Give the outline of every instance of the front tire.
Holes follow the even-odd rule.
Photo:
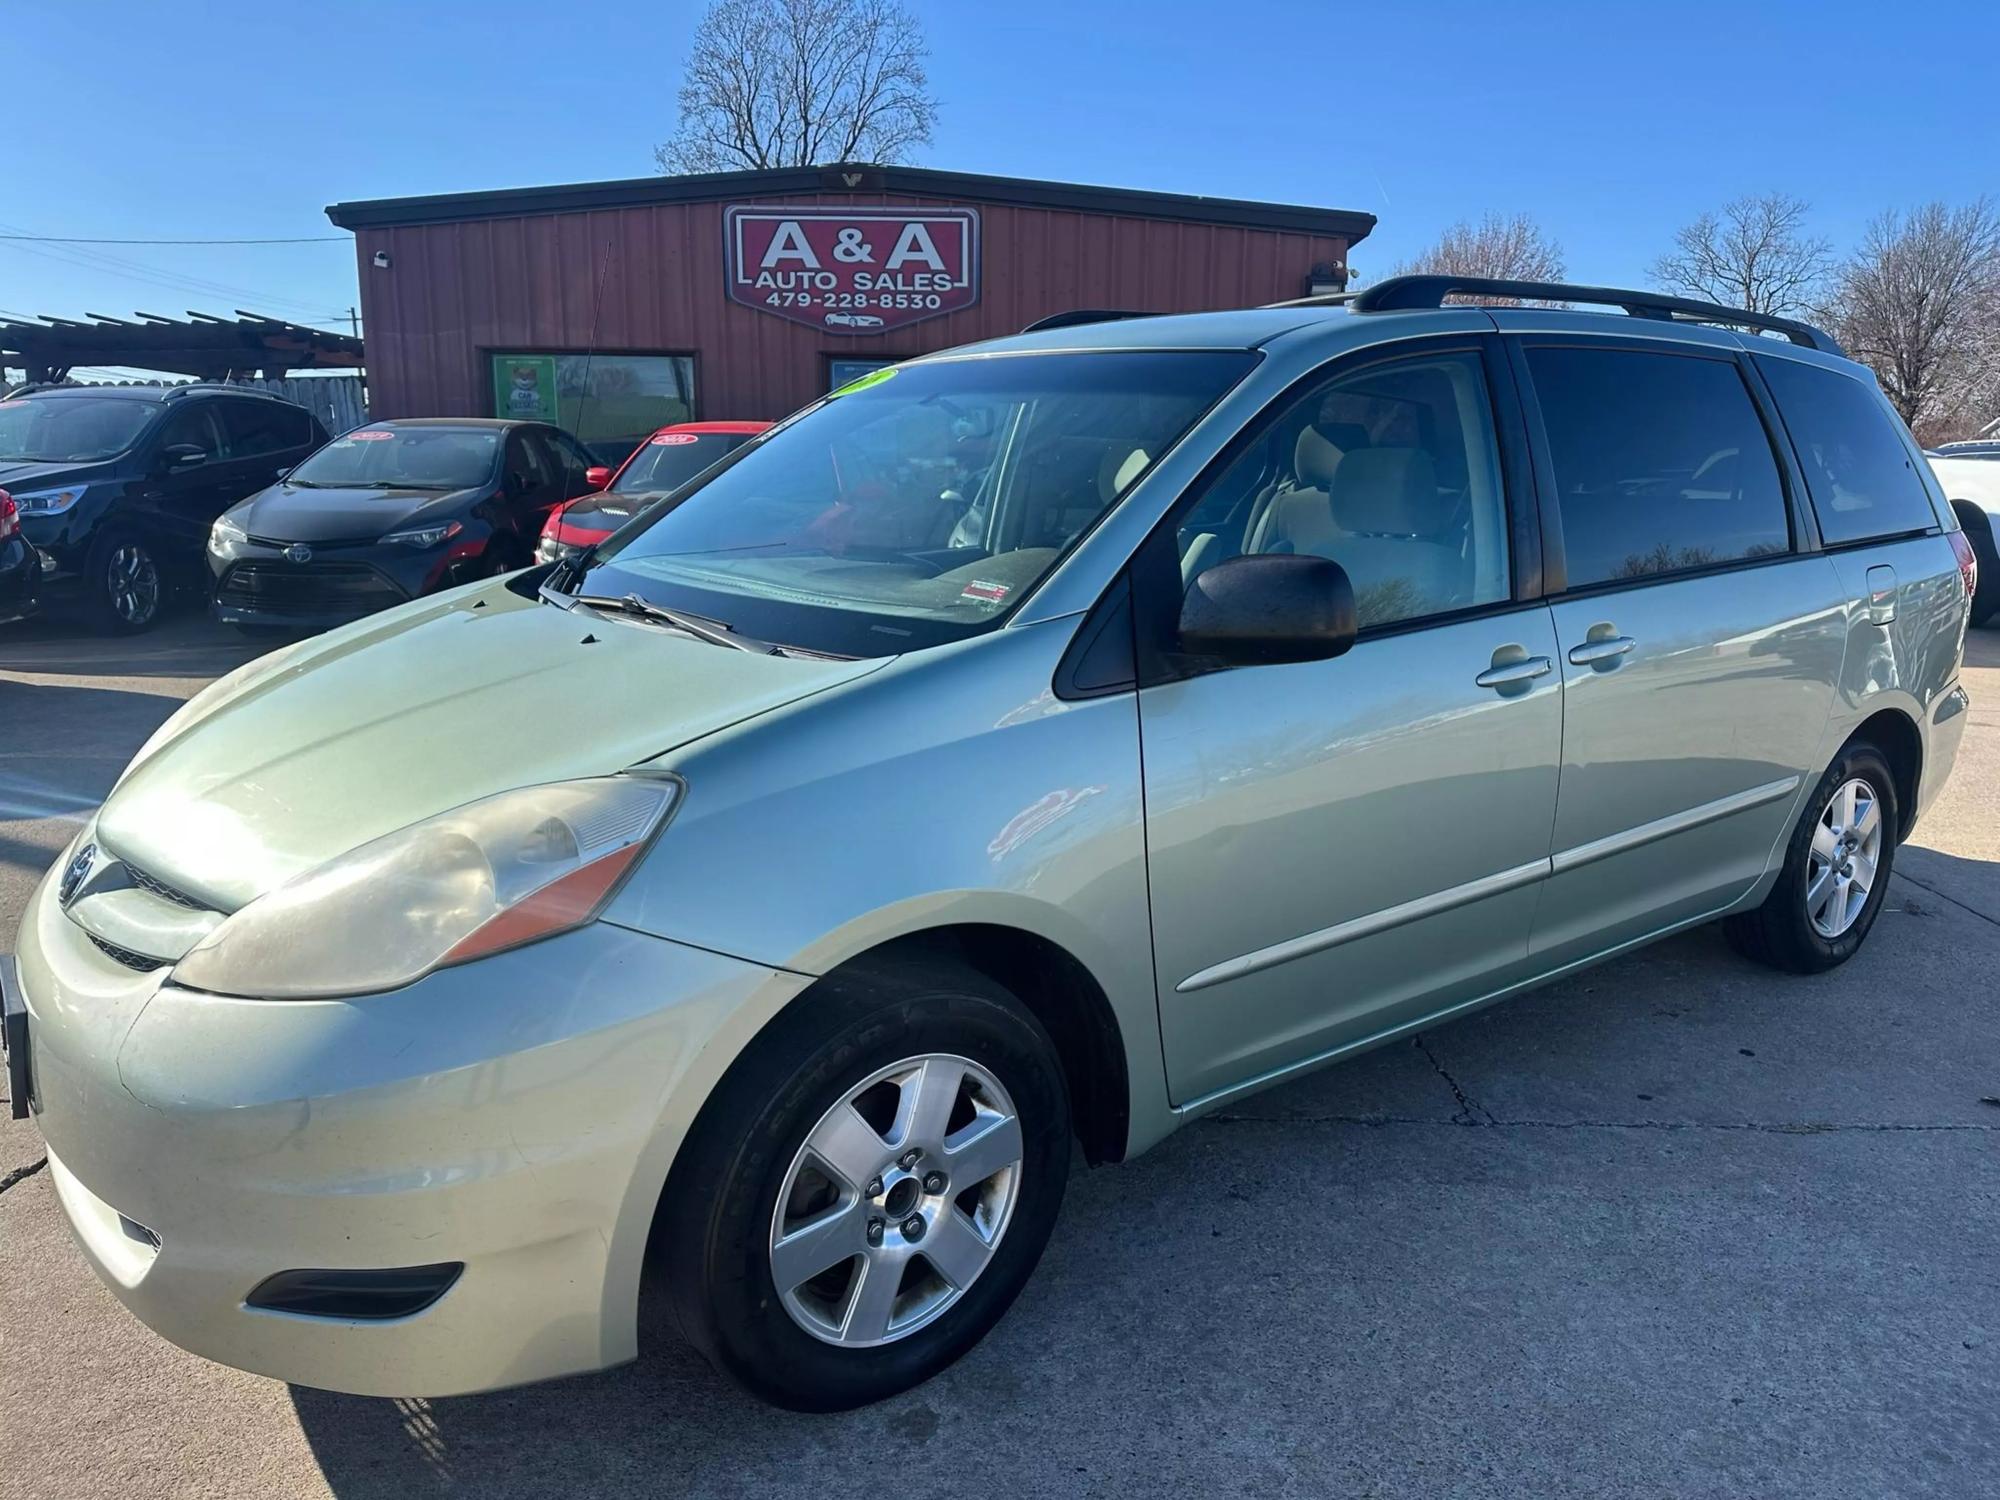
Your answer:
[[[865,980],[824,980],[751,1044],[707,1102],[675,1166],[656,1227],[656,1242],[680,1328],[713,1365],[754,1394],[795,1411],[844,1410],[896,1394],[933,1376],[969,1350],[1004,1314],[1040,1259],[1060,1207],[1070,1158],[1070,1110],[1060,1059],[1046,1031],[1017,998],[975,971],[940,962]]]
[[[88,607],[98,628],[110,634],[133,634],[149,629],[158,621],[168,590],[167,576],[156,553],[144,538],[130,531],[109,533],[99,539],[88,552],[85,568]]]
[[[1724,930],[1741,953],[1771,967],[1800,974],[1820,973],[1847,961],[1861,946],[1882,908],[1891,875],[1900,820],[1895,778],[1884,754],[1872,744],[1861,742],[1848,744],[1829,767],[1807,801],[1788,844],[1781,877],[1758,909],[1728,918]]]
[[[1952,501],[1953,510],[1959,518],[1964,535],[1973,548],[1978,568],[1977,588],[1970,605],[1969,624],[1975,628],[1984,627],[2000,609],[2000,546],[1997,546],[1992,522],[1983,509],[1967,501]]]

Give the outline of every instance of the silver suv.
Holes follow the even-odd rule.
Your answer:
[[[192,699],[147,745],[32,899],[5,987],[13,1100],[35,1101],[58,1194],[90,1260],[141,1319],[193,1351],[300,1383],[379,1394],[450,1394],[588,1370],[634,1357],[641,1269],[654,1263],[687,1337],[732,1378],[785,1406],[843,1408],[911,1386],[966,1352],[1005,1311],[1045,1248],[1072,1160],[1119,1161],[1220,1104],[1693,924],[1721,918],[1747,955],[1798,972],[1852,957],[1881,910],[1896,849],[1949,772],[1967,717],[1958,670],[1975,565],[1936,481],[1869,378],[1812,327],[1639,293],[1403,277],[1334,304],[1143,319],[1089,318],[875,372],[794,416],[590,553],[418,602],[259,660]],[[1633,315],[1445,304],[1464,292],[1615,305]]]

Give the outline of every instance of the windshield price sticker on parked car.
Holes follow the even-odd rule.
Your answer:
[[[855,336],[878,334],[973,305],[979,299],[978,214],[972,209],[901,211],[891,208],[777,207],[732,206],[725,215],[728,294],[735,301],[827,332]]]

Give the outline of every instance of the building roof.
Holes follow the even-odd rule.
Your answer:
[[[191,311],[186,322],[147,312],[134,313],[138,323],[94,313],[85,321],[43,315],[37,320],[0,320],[0,365],[28,368],[31,380],[53,378],[75,367],[124,367],[190,375],[200,379],[219,379],[249,371],[280,372],[303,368],[355,368],[364,363],[364,344],[360,338],[304,326],[238,309],[234,319]]]
[[[912,167],[837,164],[825,166],[672,176],[336,203],[325,210],[335,226],[353,230],[709,201],[746,201],[791,195],[829,193],[888,194],[975,204],[989,203],[1318,234],[1357,242],[1377,223],[1373,215],[1358,211],[952,172]]]

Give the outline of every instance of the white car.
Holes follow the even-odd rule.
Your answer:
[[[2000,608],[2000,546],[1995,543],[2000,534],[2000,457],[1931,456],[1929,462],[1976,554],[1980,577],[1970,619],[1974,627],[1988,623]]]
[[[884,326],[884,320],[878,315],[836,312],[829,311],[824,316],[825,323],[830,326],[861,328],[878,328]]]

